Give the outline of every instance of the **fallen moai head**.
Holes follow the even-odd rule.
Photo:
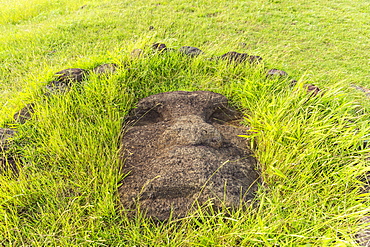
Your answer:
[[[129,216],[135,215],[137,207],[146,212],[148,217],[152,217],[159,220],[165,220],[169,218],[171,213],[174,218],[183,217],[192,207],[195,200],[202,204],[210,200],[217,209],[223,206],[230,207],[237,207],[242,203],[252,199],[257,187],[259,177],[256,167],[257,161],[252,155],[245,138],[237,137],[241,134],[245,134],[246,128],[231,122],[242,118],[241,113],[229,108],[227,98],[217,93],[205,91],[187,92],[181,91],[156,94],[140,100],[136,108],[129,115],[122,140],[122,158],[124,162],[123,172],[128,175],[123,179],[120,192],[121,201]]]

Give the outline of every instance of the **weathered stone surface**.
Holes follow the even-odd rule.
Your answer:
[[[166,51],[167,49],[166,45],[162,43],[155,43],[152,45],[152,49],[156,51]]]
[[[221,59],[226,60],[230,62],[241,63],[247,61],[250,63],[258,63],[262,61],[262,57],[258,56],[249,55],[246,53],[240,53],[232,51],[233,52],[228,52],[224,54],[220,57]]]
[[[114,63],[105,63],[107,64],[102,64],[98,66],[93,69],[93,72],[97,74],[111,74],[115,72],[117,67],[118,67],[118,65]]]
[[[34,112],[34,103],[29,103],[31,104],[28,104],[14,115],[13,117],[15,121],[20,123],[23,124],[28,120],[31,119],[31,116]]]
[[[16,162],[13,157],[9,157],[5,155],[2,154],[0,150],[0,173],[2,173],[10,170],[11,171],[15,174],[18,173],[18,168],[17,170]]]
[[[271,69],[267,72],[267,76],[273,78],[280,77],[284,77],[289,75],[284,71],[276,69]]]
[[[357,242],[358,242],[360,246],[364,246],[369,247],[370,245],[370,227],[368,226],[365,228],[360,232],[356,235]],[[370,224],[370,216],[369,216],[362,218],[362,224]]]
[[[80,82],[84,80],[88,73],[86,70],[78,68],[69,68],[71,69],[66,69],[55,73],[56,79],[48,83],[45,87],[46,90],[45,95],[58,94],[68,92],[73,82]],[[93,71],[97,73],[104,73],[109,71],[107,70],[112,70],[113,68],[113,64],[103,64],[103,65],[96,67]]]
[[[13,129],[7,128],[0,128],[0,151],[6,151],[8,148],[9,143],[9,139],[11,139],[16,133],[17,132]]]
[[[289,87],[294,87],[297,83],[298,81],[294,79],[292,80],[291,80],[289,84],[291,86]]]
[[[9,148],[10,143],[11,145],[11,138],[15,136],[16,132],[15,130],[7,128],[0,128],[0,172],[4,171],[5,169],[9,168],[14,171],[16,171],[15,162],[13,157],[7,155],[7,151]]]
[[[323,93],[319,87],[314,85],[315,84],[305,84],[304,83],[303,88],[306,89],[307,94],[309,94],[311,96],[316,96]],[[289,82],[290,87],[294,87],[298,82],[298,81],[294,79]]]
[[[229,107],[226,97],[216,93],[204,91],[189,92],[179,91],[158,94],[150,96],[139,101],[137,108],[130,113],[127,120],[129,124],[121,141],[124,164],[123,172],[130,175],[123,179],[120,189],[121,201],[129,215],[134,215],[136,206],[147,212],[147,216],[162,220],[168,219],[172,209],[174,218],[184,217],[196,199],[200,204],[212,199],[216,208],[222,205],[230,207],[237,207],[240,202],[245,202],[252,198],[255,191],[259,177],[256,167],[257,161],[252,155],[245,138],[237,136],[246,133],[246,127],[233,123],[236,119],[240,119],[242,115]]]
[[[222,55],[221,58],[221,59],[230,61],[231,62],[235,62],[240,63],[246,61],[249,57],[249,55],[245,53],[240,53],[232,51],[233,52],[228,52]]]
[[[191,57],[195,57],[199,55],[204,53],[203,51],[198,48],[189,46],[182,46],[179,51],[181,52],[179,53],[182,53]]]
[[[68,92],[70,88],[70,84],[65,82],[57,81],[50,81],[45,87],[45,94],[46,96],[50,96],[52,94],[58,94]]]
[[[320,92],[321,91],[320,88],[312,84],[306,84],[305,83],[304,88],[306,88],[308,94],[312,95],[313,96],[317,96]]]
[[[259,63],[263,60],[261,56],[250,55],[249,58],[249,62],[252,63]]]
[[[57,78],[57,81],[62,82],[69,83],[74,82],[78,82],[82,81],[85,77],[87,73],[87,71],[83,69],[77,68],[69,68],[71,69],[66,69],[58,72],[55,74]]]

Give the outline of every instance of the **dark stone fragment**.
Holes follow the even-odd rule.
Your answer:
[[[161,51],[166,51],[167,49],[166,45],[162,43],[154,43],[152,46],[152,48],[153,50],[163,52]]]
[[[305,88],[307,89],[307,93],[308,93],[314,96],[318,95],[320,92],[321,91],[320,88],[312,84],[305,84],[304,87]]]
[[[8,149],[9,145],[10,139],[15,136],[16,132],[14,129],[6,128],[0,128],[0,151],[6,151]]]
[[[245,53],[240,53],[232,51],[233,52],[228,52],[222,55],[221,58],[222,60],[226,60],[230,62],[234,62],[239,63],[246,61],[249,57],[249,55]]]
[[[60,82],[70,83],[73,82],[78,82],[83,81],[87,73],[87,71],[83,69],[77,68],[69,68],[71,69],[66,69],[58,72],[55,74],[57,79],[56,80]]]
[[[10,170],[14,173],[17,173],[17,170],[16,163],[13,156],[9,154],[8,155],[8,150],[12,142],[11,140],[15,135],[17,133],[14,129],[4,128],[0,128],[0,173],[2,173],[5,171]]]
[[[13,157],[9,157],[5,155],[2,155],[0,150],[0,174],[4,173],[5,172],[10,170],[13,174],[17,174],[18,172],[18,170],[15,159]]]
[[[249,58],[249,62],[252,63],[259,63],[263,60],[261,56],[257,56],[251,55]]]
[[[149,30],[154,30],[154,26],[149,26]]]
[[[58,94],[68,92],[70,88],[70,84],[62,81],[50,81],[45,87],[46,90],[45,94],[46,96],[50,96],[52,94]]]
[[[20,123],[23,124],[28,120],[32,117],[31,116],[34,112],[34,108],[35,104],[33,103],[29,103],[31,104],[28,104],[14,115],[13,117],[15,121]]]
[[[228,52],[224,54],[220,57],[220,59],[230,61],[228,62],[241,63],[247,61],[250,63],[258,63],[262,61],[262,57],[258,56],[249,55],[245,53],[240,53],[232,51],[233,52]]]
[[[109,63],[105,64],[102,64],[98,66],[93,69],[93,72],[97,74],[111,74],[115,72],[117,67],[118,67],[118,65],[114,63]]]
[[[285,77],[289,75],[284,71],[276,69],[272,69],[267,72],[267,76],[271,78],[281,77]]]
[[[179,51],[181,52],[179,53],[182,53],[191,57],[195,57],[199,55],[204,53],[203,51],[198,48],[189,46],[182,46]]]
[[[293,87],[297,84],[298,81],[294,79],[290,81],[290,86]]]
[[[370,227],[368,226],[367,226],[360,232],[356,235],[357,242],[358,242],[360,246],[370,247]],[[362,224],[366,224],[369,225],[370,223],[370,216],[367,216],[362,219]]]
[[[172,210],[174,218],[184,217],[196,200],[201,204],[211,200],[216,210],[222,207],[237,207],[253,198],[260,178],[256,168],[257,161],[253,156],[246,139],[237,136],[246,133],[247,128],[238,124],[238,119],[242,119],[242,114],[229,106],[227,98],[220,94],[204,91],[188,92],[178,91],[153,95],[139,101],[137,108],[131,111],[129,115],[122,140],[122,149],[121,153],[124,164],[123,173],[129,175],[123,179],[119,192],[122,203],[127,213],[131,217],[135,216],[137,207],[146,212],[147,216],[159,220],[165,220],[169,218]]]

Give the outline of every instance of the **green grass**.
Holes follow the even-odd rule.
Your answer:
[[[363,94],[351,88],[350,84],[369,86],[368,62],[370,5],[362,1],[344,1],[333,3],[295,1],[288,3],[277,1],[204,1],[193,3],[182,1],[57,1],[53,4],[39,0],[15,3],[10,2],[1,9],[0,62],[0,124],[17,127],[19,134],[14,141],[17,145],[12,151],[22,155],[23,163],[18,176],[7,173],[0,176],[0,244],[9,246],[356,246],[354,236],[360,227],[358,221],[369,212],[369,195],[361,192],[361,180],[368,169],[366,160],[369,150],[359,148],[368,137],[369,103]],[[124,117],[139,99],[156,93],[175,90],[208,90],[224,94],[232,103],[246,114],[245,124],[252,128],[248,136],[258,160],[264,183],[260,186],[255,206],[211,213],[206,205],[184,219],[158,225],[140,216],[130,221],[120,211],[117,189],[122,178],[118,153],[119,138]],[[116,73],[107,77],[90,76],[80,85],[76,85],[66,94],[47,97],[42,95],[42,87],[53,78],[54,72],[71,67],[90,69],[107,61],[121,65]],[[163,55],[149,53],[141,59],[130,59],[129,52],[135,48],[144,48],[157,40],[177,49],[183,45],[195,45],[207,53],[193,60],[174,53]],[[224,62],[209,61],[205,58],[232,50],[262,56],[265,64],[232,66]],[[36,102],[36,112],[31,120],[22,126],[13,122],[12,115],[29,102]],[[289,80],[266,79],[265,68],[283,69],[299,82],[293,88]],[[315,83],[326,93],[319,97],[309,97],[303,87],[304,83]]]

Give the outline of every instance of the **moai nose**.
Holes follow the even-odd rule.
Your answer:
[[[194,145],[192,146],[200,145],[209,146],[215,148],[220,148],[223,142],[221,133],[213,126],[205,122],[200,116],[194,115],[186,115],[188,116],[183,116],[176,119],[176,122],[163,133],[164,143],[162,143],[166,146],[187,145]]]

